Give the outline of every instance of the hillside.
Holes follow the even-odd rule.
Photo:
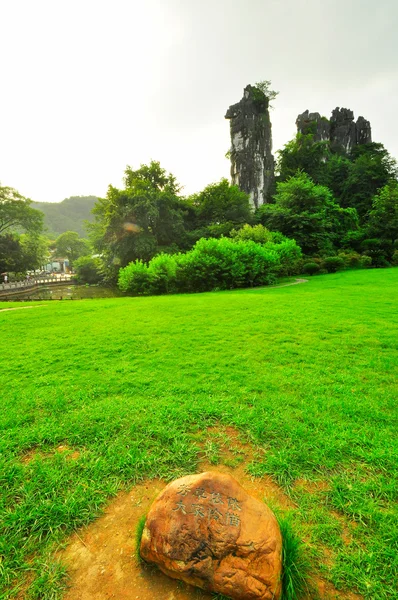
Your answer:
[[[83,237],[87,236],[84,224],[84,220],[92,221],[93,217],[91,211],[97,199],[95,196],[78,196],[68,198],[59,203],[35,202],[32,205],[33,208],[41,210],[45,216],[44,223],[47,230],[46,233],[52,237],[57,237],[66,231],[74,231]]]

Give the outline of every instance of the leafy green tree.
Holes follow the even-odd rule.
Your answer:
[[[21,250],[21,264],[22,268],[21,271],[38,269],[47,263],[50,255],[49,245],[49,241],[44,235],[22,234],[19,239]]]
[[[380,238],[390,241],[393,248],[398,240],[398,181],[391,180],[387,185],[380,189],[379,193],[373,198],[372,208],[369,214],[368,226],[370,237]]]
[[[220,182],[208,185],[204,190],[187,198],[187,204],[191,211],[189,214],[190,222],[186,227],[193,230],[193,239],[196,235],[198,240],[203,237],[219,237],[223,235],[228,235],[233,228],[249,223],[253,220],[253,215],[248,195],[240,190],[237,186],[229,184],[228,180],[224,178]]]
[[[19,272],[21,264],[22,250],[18,236],[9,233],[4,235],[0,236],[0,273]]]
[[[89,226],[91,233],[90,237],[97,252],[102,256],[108,279],[116,279],[118,269],[137,259],[148,260],[159,251],[179,247],[183,243],[185,232],[184,224],[185,204],[178,195],[180,188],[174,176],[163,169],[158,162],[153,161],[148,165],[143,165],[135,172],[129,165],[125,171],[125,189],[120,190],[110,185],[106,197],[98,200],[93,210],[95,222]]]
[[[6,231],[18,231],[22,230],[27,232],[36,233],[41,233],[43,226],[43,214],[38,210],[31,208],[32,201],[24,197],[13,188],[0,186],[0,235],[4,235]]]
[[[72,266],[75,260],[82,256],[86,256],[90,254],[90,247],[88,242],[85,238],[80,238],[78,232],[68,231],[62,234],[55,240],[55,252],[60,257],[67,257]]]
[[[385,186],[392,180],[396,180],[397,176],[397,167],[395,159],[392,158],[382,144],[371,143],[354,147],[351,156],[351,164],[347,175],[341,188],[341,192],[339,196],[339,202],[342,207],[351,207],[357,210],[361,224],[366,223],[369,213],[372,208],[372,203],[374,196],[378,194],[379,190]]]
[[[103,278],[101,269],[102,265],[100,259],[97,257],[87,256],[83,256],[75,260],[74,265],[74,269],[76,274],[76,278],[79,283],[84,283],[95,284],[101,282]]]
[[[269,102],[269,107],[272,108],[271,103],[275,100],[279,93],[279,92],[271,89],[271,85],[272,85],[270,80],[264,80],[255,83],[255,87],[267,97]]]
[[[304,172],[299,172],[287,181],[277,183],[277,191],[274,197],[275,204],[263,204],[258,211],[258,216],[263,224],[271,230],[279,231],[287,237],[295,239],[306,255],[331,253],[339,245],[339,241],[346,232],[357,227],[357,218],[356,211],[352,209],[344,209],[335,203],[331,192],[327,187],[315,184],[311,178]]]
[[[286,144],[283,149],[278,152],[278,159],[276,169],[279,174],[277,179],[283,182],[295,175],[298,170],[306,172],[312,178],[315,183],[319,184],[326,185],[328,181],[328,171],[327,162],[332,156],[330,151],[329,142],[325,141],[321,142],[314,142],[314,135],[298,133],[295,138]]]

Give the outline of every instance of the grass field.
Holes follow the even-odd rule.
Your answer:
[[[398,269],[347,272],[311,278],[306,284],[289,287],[149,298],[124,298],[51,303],[31,309],[0,312],[1,398],[0,445],[0,598],[11,598],[21,583],[30,582],[25,598],[57,598],[62,569],[52,558],[53,549],[74,530],[94,519],[110,496],[144,478],[162,477],[168,479],[195,471],[198,461],[198,440],[207,427],[218,424],[235,426],[255,447],[264,450],[246,469],[255,476],[271,475],[295,504],[289,513],[295,530],[304,540],[315,571],[343,591],[352,590],[367,598],[398,599],[397,421]],[[61,444],[67,452],[55,452]]]

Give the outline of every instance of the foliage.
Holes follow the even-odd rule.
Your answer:
[[[74,261],[74,270],[76,274],[75,279],[80,283],[84,283],[95,284],[99,283],[103,280],[102,267],[101,261],[98,257],[86,256],[82,256]]]
[[[22,255],[22,250],[18,236],[8,233],[0,236],[0,273],[17,272],[20,270]]]
[[[8,233],[0,237],[0,272],[6,272],[23,273],[28,270],[32,270],[40,268],[47,262],[49,254],[49,242],[45,237],[37,234],[26,233],[21,235]]]
[[[279,231],[289,238],[293,238],[302,249],[304,254],[311,255],[319,253],[328,253],[336,247],[339,240],[347,231],[354,229],[357,225],[356,212],[352,209],[343,209],[336,204],[328,187],[315,184],[305,172],[298,172],[295,176],[286,181],[277,183],[277,191],[274,197],[275,204],[265,204],[260,207],[257,214],[262,223],[271,230]]]
[[[91,253],[89,244],[87,240],[80,238],[78,232],[66,231],[57,238],[55,242],[55,251],[58,257],[67,257],[72,266],[77,259],[83,256],[87,256]]]
[[[282,600],[299,600],[303,598],[313,597],[311,593],[313,585],[310,579],[311,565],[305,549],[304,543],[301,540],[294,532],[290,519],[279,516],[278,521],[282,536]]]
[[[121,291],[127,291],[134,295],[146,295],[150,294],[151,275],[146,264],[140,259],[138,259],[130,263],[125,267],[120,269],[118,276],[118,286]]]
[[[314,183],[328,187],[336,201],[342,208],[351,208],[357,211],[360,225],[366,229],[371,211],[376,211],[381,218],[381,223],[388,223],[387,212],[390,216],[394,211],[394,187],[396,190],[398,171],[396,162],[389,154],[382,144],[373,143],[354,146],[351,153],[347,155],[333,152],[329,141],[322,141],[314,142],[314,135],[298,133],[296,137],[286,145],[279,153],[277,168],[279,175],[278,179],[283,182],[294,176],[297,170],[303,171],[313,179]],[[384,237],[384,233],[371,233],[372,237]],[[373,206],[375,195],[378,199],[377,206]],[[382,188],[384,191],[381,198],[379,198]],[[353,250],[358,251],[358,247],[354,245]],[[372,223],[377,222],[371,218]]]
[[[19,231],[21,230],[32,233],[41,233],[43,226],[43,214],[39,211],[31,208],[32,201],[24,197],[13,188],[0,186],[0,235],[4,235],[6,232]]]
[[[200,237],[211,237],[203,234],[206,228],[212,237],[219,237],[227,234],[236,227],[250,222],[253,217],[248,195],[243,192],[236,186],[229,184],[228,180],[224,178],[220,182],[208,185],[202,192],[192,195],[187,198],[187,203],[191,210],[191,222],[187,228],[200,231]],[[218,236],[213,228],[218,227]]]
[[[278,180],[283,182],[296,175],[297,171],[303,171],[312,178],[315,183],[323,185],[327,185],[327,161],[331,159],[331,154],[328,142],[314,142],[314,135],[298,133],[295,138],[286,144],[282,150],[278,151],[278,158],[276,170],[279,174]]]
[[[176,281],[177,262],[173,255],[160,254],[151,259],[148,267],[148,271],[150,278],[149,293],[154,294],[167,294],[175,291]]]
[[[398,182],[392,179],[387,185],[380,189],[379,193],[373,198],[372,204],[372,208],[369,214],[368,227],[369,232],[372,237],[388,240],[393,247],[398,240]]]
[[[310,275],[313,275],[319,272],[320,271],[320,267],[318,263],[312,262],[308,262],[303,265],[303,273]]]
[[[180,189],[173,175],[161,168],[158,162],[153,161],[148,165],[143,165],[135,172],[128,166],[125,171],[125,189],[121,190],[109,185],[106,198],[99,199],[93,210],[95,222],[89,226],[93,245],[96,250],[103,258],[105,270],[110,278],[114,276],[120,266],[124,267],[132,261],[138,259],[148,261],[158,252],[175,244],[178,248],[185,240],[184,219],[186,206],[177,195]]]
[[[302,262],[301,263],[302,255],[301,249],[297,244],[295,240],[285,238],[284,240],[278,243],[270,242],[265,245],[266,248],[275,251],[279,260],[279,265],[277,273],[280,276],[288,276],[300,273]]]
[[[207,239],[203,238],[197,242],[192,250],[186,253],[172,256],[160,255],[152,259],[147,266],[139,259],[119,271],[119,289],[138,295],[178,292],[197,292],[244,287],[252,287],[272,283],[281,265],[287,270],[290,259],[294,260],[301,250],[288,239],[280,249],[276,244],[262,246],[250,240],[236,241],[226,238],[217,239],[213,238]]]
[[[267,229],[264,225],[260,224],[254,225],[253,226],[246,223],[242,228],[237,230],[233,229],[230,233],[231,238],[238,240],[251,240],[257,243],[264,244],[268,242],[281,241],[286,238],[278,232],[272,232]]]
[[[371,143],[354,147],[351,157],[351,163],[350,168],[342,186],[339,202],[342,207],[350,207],[356,209],[360,219],[360,223],[366,223],[369,211],[372,209],[372,202],[375,195],[392,180],[397,179],[397,167],[396,162],[389,154],[382,144]]]
[[[326,270],[326,271],[330,273],[334,273],[338,271],[343,269],[345,265],[343,258],[339,256],[331,256],[329,257],[325,257],[322,262],[322,268]]]
[[[255,85],[255,89],[259,90],[268,100],[269,102],[269,107],[272,108],[271,103],[275,100],[279,93],[278,91],[275,91],[271,89],[271,81],[269,80],[262,80],[264,81],[256,82]]]
[[[389,266],[389,261],[392,256],[394,249],[390,241],[377,238],[370,238],[364,240],[361,245],[362,250],[364,255],[370,257],[372,266],[381,268]]]
[[[54,560],[55,549],[67,542],[70,535],[94,520],[118,492],[146,479],[163,478],[166,482],[201,469],[202,449],[218,427],[226,448],[233,448],[234,438],[225,436],[232,426],[249,442],[256,459],[243,466],[255,477],[270,476],[282,485],[275,499],[293,507],[289,515],[296,534],[307,542],[307,554],[316,573],[342,596],[347,590],[370,599],[396,600],[398,515],[396,499],[398,480],[396,381],[392,375],[397,369],[396,335],[397,313],[394,300],[398,283],[398,269],[343,271],[311,278],[308,283],[287,287],[261,288],[206,294],[53,302],[30,310],[0,311],[0,356],[0,379],[5,382],[0,415],[0,471],[1,491],[0,514],[1,562],[0,597],[9,598],[14,587],[41,576],[49,557]],[[31,600],[31,590],[21,594],[25,600]],[[7,306],[29,306],[18,302]],[[19,343],[10,343],[11,334]],[[66,452],[56,451],[61,444]]]

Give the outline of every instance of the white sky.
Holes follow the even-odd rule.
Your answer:
[[[398,0],[202,0],[0,0],[0,181],[34,200],[56,202],[72,195],[105,195],[109,183],[120,187],[126,164],[136,168],[154,158],[175,175],[188,194],[229,174],[229,163],[224,156],[229,147],[229,122],[223,119],[228,106],[240,100],[246,84],[269,78],[280,93],[272,113],[274,152],[294,136],[296,115],[307,109],[329,116],[336,106],[348,107],[371,121],[373,140],[382,142],[394,157],[398,157],[398,120],[397,116],[398,78]]]

